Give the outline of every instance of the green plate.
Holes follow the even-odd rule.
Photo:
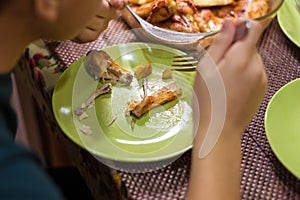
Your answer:
[[[133,129],[131,127],[131,123],[132,117],[124,115],[129,101],[135,99],[140,99],[143,94],[142,82],[134,78],[130,86],[124,86],[115,84],[111,93],[100,96],[95,101],[95,105],[87,111],[89,117],[81,121],[73,114],[73,110],[83,102],[96,88],[103,84],[93,80],[86,72],[82,64],[85,58],[84,56],[72,64],[62,75],[58,81],[53,94],[52,104],[55,117],[62,130],[73,142],[97,156],[112,160],[128,162],[138,162],[157,161],[174,157],[180,155],[192,147],[193,133],[192,111],[191,104],[193,93],[192,85],[194,78],[194,73],[173,72],[173,79],[167,80],[162,80],[161,76],[163,70],[171,65],[173,56],[179,55],[183,55],[183,52],[165,46],[147,43],[127,43],[108,47],[101,49],[108,53],[117,64],[131,71],[139,64],[151,62],[153,65],[153,73],[148,77],[148,95],[174,80],[178,86],[182,88],[183,92],[182,97],[154,109],[137,120]],[[84,124],[91,127],[93,134],[89,135],[84,134],[79,130]],[[117,117],[116,121],[110,126],[107,124],[115,117]]]
[[[300,19],[300,15],[297,10],[295,4],[294,6],[293,0],[285,0],[277,15],[279,24],[282,30],[289,39],[295,44],[299,47],[300,47],[300,34],[299,36],[300,30],[300,24],[299,26]]]
[[[300,147],[300,94],[300,79],[295,79],[297,80],[292,81],[284,86],[274,95],[269,104],[266,111],[265,122],[265,127],[268,140],[273,151],[278,158],[285,167],[293,174],[300,179],[300,161],[299,157]]]

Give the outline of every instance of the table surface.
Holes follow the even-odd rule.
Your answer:
[[[266,137],[264,126],[264,118],[267,105],[270,100],[277,90],[292,80],[300,77],[300,48],[291,42],[284,34],[280,28],[275,17],[264,33],[259,44],[259,52],[265,65],[269,80],[267,94],[258,112],[243,135],[242,140],[242,156],[241,171],[242,175],[241,186],[242,199],[300,199],[300,180],[295,177],[281,164],[273,153]],[[164,168],[156,171],[145,173],[138,173],[120,172],[121,176],[133,198],[134,199],[173,199],[184,199],[187,190],[190,164],[190,150],[184,154],[178,160]],[[86,44],[77,44],[71,41],[63,42],[48,42],[47,46],[58,62],[60,69],[64,69],[81,56],[86,54],[89,50],[131,41],[138,41],[138,38],[131,32],[129,27],[121,16],[111,23],[107,30],[101,35],[97,41]]]

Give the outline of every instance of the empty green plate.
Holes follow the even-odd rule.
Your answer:
[[[285,0],[282,6],[279,10],[277,15],[278,21],[279,24],[282,30],[289,39],[295,44],[299,47],[300,47],[300,35],[299,37],[300,28],[299,23],[300,19],[300,15],[295,5],[294,4],[293,0]]]
[[[74,109],[82,103],[96,88],[102,84],[92,79],[86,72],[82,64],[85,58],[84,56],[72,64],[62,75],[58,81],[53,94],[52,104],[55,117],[62,130],[73,142],[97,156],[112,160],[127,162],[138,162],[157,161],[174,157],[180,155],[192,147],[193,132],[192,109],[191,104],[193,93],[192,85],[194,78],[194,73],[186,73],[174,72],[171,80],[163,80],[161,77],[163,70],[171,65],[173,56],[184,55],[181,51],[165,46],[147,43],[127,43],[108,47],[101,49],[108,53],[117,64],[131,71],[139,64],[151,62],[153,65],[153,73],[148,77],[148,95],[174,80],[178,86],[181,87],[183,92],[182,97],[152,110],[137,120],[133,129],[131,127],[131,117],[125,115],[128,103],[131,99],[140,99],[143,94],[143,88],[140,80],[134,78],[130,86],[114,85],[111,93],[101,96],[96,99],[95,104],[88,112],[89,117],[81,121],[73,113]],[[84,125],[91,127],[93,134],[87,136],[79,130]],[[110,126],[107,124],[116,116],[116,121]]]
[[[277,91],[275,95],[272,98],[268,106],[266,111],[265,122],[265,127],[268,140],[273,151],[277,157],[286,168],[294,175],[298,178],[300,178],[300,161],[299,157],[300,147],[300,79],[297,79],[290,82]]]

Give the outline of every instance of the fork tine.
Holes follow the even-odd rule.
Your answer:
[[[177,64],[172,64],[173,67],[195,67],[197,63],[179,63]]]
[[[195,68],[200,60],[200,58],[204,56],[205,52],[206,51],[202,51],[192,50],[190,51],[186,51],[184,55],[180,55],[176,56],[173,57],[172,66],[172,67],[179,68],[184,68],[181,70],[176,70],[179,71],[195,71]],[[190,69],[185,68],[187,67],[190,67]]]
[[[177,57],[173,59],[173,64],[171,65],[175,67],[178,66],[178,67],[183,66],[183,67],[186,66],[193,66],[197,65],[198,61],[199,60],[193,57],[178,57],[177,55]]]
[[[199,61],[195,58],[193,57],[177,57],[175,58],[174,56],[173,62],[197,62]]]
[[[194,67],[181,67],[181,66],[177,68],[172,68],[170,69],[174,71],[185,72],[192,72],[196,71],[196,67],[192,66]]]
[[[175,56],[174,57],[172,63],[172,70],[184,72],[191,72],[195,71],[197,63],[199,62],[198,57],[194,52],[190,53],[186,53],[185,55]]]
[[[188,55],[190,57],[196,58],[199,57],[199,52],[195,50],[191,50],[193,51],[187,51],[185,55],[182,55],[174,56],[174,58],[179,58],[186,57]]]

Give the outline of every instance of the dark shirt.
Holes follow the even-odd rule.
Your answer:
[[[12,86],[10,74],[0,76],[0,199],[4,200],[7,199],[28,199],[32,200],[39,199],[44,200],[48,199],[50,200],[63,199],[62,195],[43,169],[40,164],[36,156],[29,150],[16,144],[14,141],[14,134],[16,131],[16,117],[10,105],[10,99],[12,90]]]

